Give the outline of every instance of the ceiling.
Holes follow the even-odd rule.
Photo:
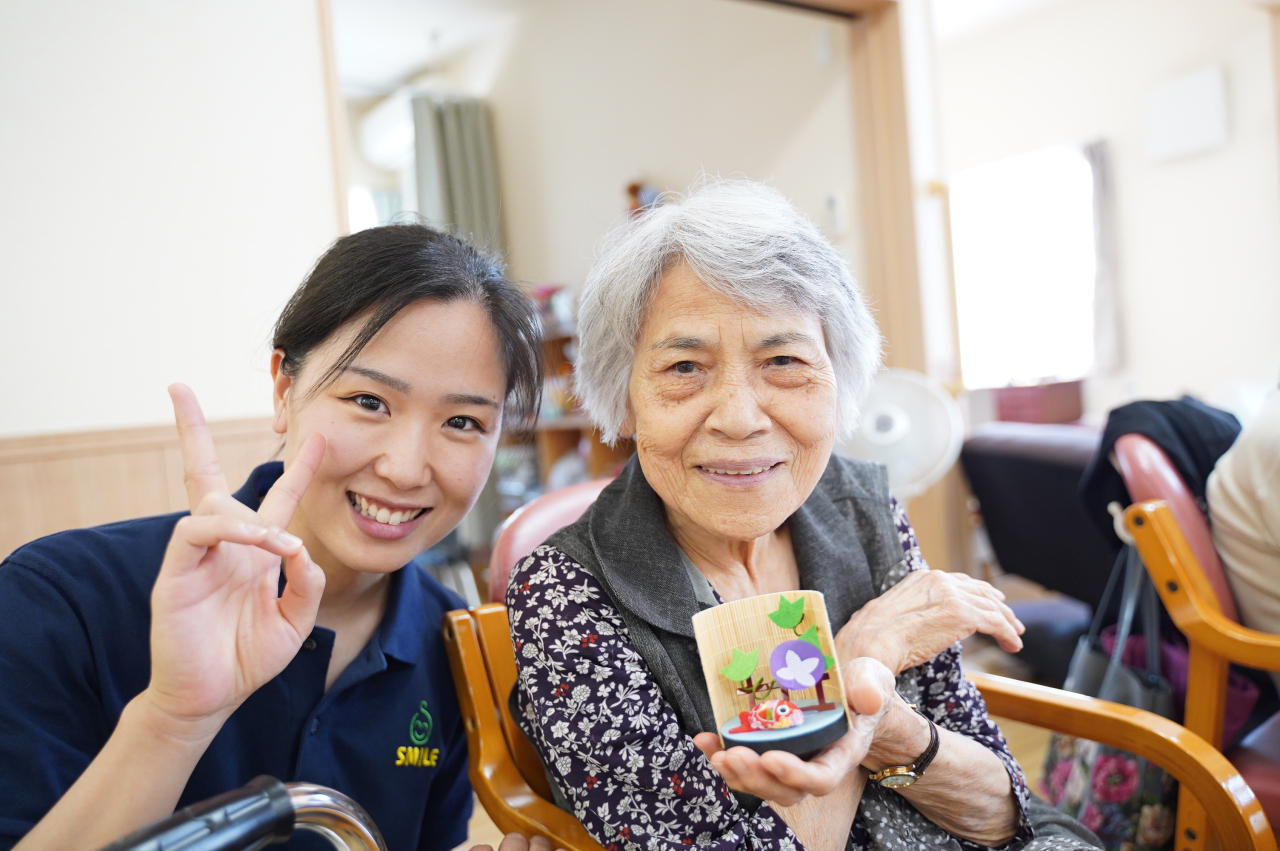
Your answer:
[[[333,0],[336,56],[340,80],[347,98],[361,98],[388,94],[410,79],[486,40],[510,24],[522,9],[534,4],[539,0]]]
[[[336,51],[339,73],[345,95],[355,99],[389,94],[408,80],[498,34],[518,17],[521,11],[537,4],[542,0],[333,0]],[[931,0],[935,38],[941,43],[955,41],[1034,10],[1063,0]],[[640,2],[644,0],[610,0],[614,2]]]
[[[1057,3],[1063,0],[931,0],[934,37],[938,43],[949,43],[980,32],[1037,9]]]

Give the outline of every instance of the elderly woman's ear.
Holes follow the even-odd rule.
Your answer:
[[[634,412],[629,400],[626,406],[625,415],[618,428],[618,438],[625,439],[635,440],[638,435],[635,424],[636,420]]]

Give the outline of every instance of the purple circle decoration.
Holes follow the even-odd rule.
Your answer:
[[[820,649],[805,641],[799,640],[789,640],[778,645],[770,654],[770,669],[773,676],[780,686],[789,690],[813,689],[822,678],[824,671],[824,656]]]

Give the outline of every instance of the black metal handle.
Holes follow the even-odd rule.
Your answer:
[[[105,847],[102,851],[256,851],[272,843],[285,841],[294,831],[295,813],[289,792],[281,782],[264,774],[240,788],[181,809],[169,817],[141,829]]]

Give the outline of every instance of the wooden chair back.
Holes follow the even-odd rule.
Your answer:
[[[1229,667],[1232,662],[1266,670],[1280,670],[1280,637],[1247,629],[1226,615],[1220,603],[1220,596],[1207,577],[1198,556],[1184,534],[1183,523],[1165,500],[1137,502],[1125,511],[1125,521],[1152,582],[1176,626],[1185,634],[1189,644],[1188,685],[1183,724],[1216,748],[1221,749]],[[1195,792],[1184,789],[1178,805],[1177,848],[1195,851],[1206,847],[1207,823],[1203,800]],[[1272,799],[1262,802],[1273,817],[1280,813],[1280,801]],[[1277,770],[1277,766],[1259,766],[1259,780]],[[1243,782],[1250,780],[1246,771]]]
[[[482,630],[471,611],[455,610],[446,614],[444,628],[447,650],[466,731],[469,756],[469,777],[478,799],[499,829],[506,833],[517,832],[528,837],[543,836],[550,840],[553,848],[569,851],[605,851],[572,815],[560,809],[547,797],[535,790],[526,779],[504,731],[503,711],[506,705],[506,693],[500,698],[495,694],[493,683],[503,681],[502,664],[498,665],[499,672],[492,676],[481,639]],[[510,670],[515,668],[514,655],[508,635],[505,654]],[[496,660],[500,656],[499,645],[488,640],[489,655]]]

